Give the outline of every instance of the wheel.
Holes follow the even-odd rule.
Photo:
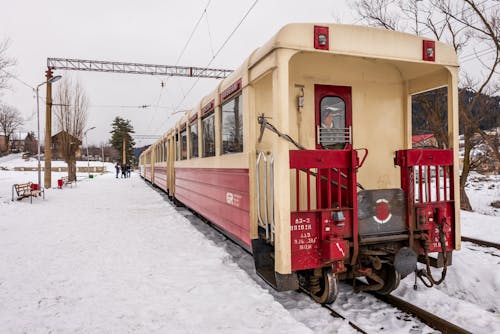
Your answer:
[[[338,279],[333,273],[331,268],[322,268],[322,275],[319,281],[319,291],[314,293],[310,293],[311,297],[317,302],[321,304],[330,304],[335,301],[338,294]]]
[[[389,294],[399,286],[401,275],[395,270],[394,266],[388,264],[384,264],[380,270],[373,271],[384,280],[384,284],[382,288],[376,291],[378,294],[385,295]],[[368,281],[372,281],[370,278]]]

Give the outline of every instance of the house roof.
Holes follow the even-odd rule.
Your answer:
[[[416,135],[412,136],[412,144],[416,144],[429,139],[434,138],[434,134],[425,134],[421,135]]]

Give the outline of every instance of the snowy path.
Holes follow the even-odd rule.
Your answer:
[[[35,172],[0,171],[0,333],[311,333],[356,333],[345,321],[330,317],[329,313],[304,294],[293,292],[277,293],[255,276],[252,257],[197,219],[187,210],[174,208],[134,173],[131,179],[115,179],[111,173],[82,181],[74,188],[47,190],[47,200],[10,202],[10,185],[35,179]],[[446,282],[437,288],[414,291],[412,277],[402,281],[395,294],[476,333],[500,333],[500,280],[499,251],[484,249],[464,242],[462,251],[456,252]],[[426,334],[434,331],[367,294],[354,294],[348,284],[341,284],[341,293],[333,307],[371,333],[401,333]],[[498,236],[498,216],[464,215],[463,222],[484,235]],[[479,230],[477,221],[487,221]]]
[[[0,333],[110,333],[140,332],[145,333],[307,333],[311,331],[291,316],[287,311],[231,261],[223,250],[206,239],[156,193],[145,185],[139,177],[125,180],[116,180],[109,174],[92,181],[82,182],[75,188],[48,191],[47,201],[0,203],[0,209],[10,211],[9,216],[19,219],[0,219]]]

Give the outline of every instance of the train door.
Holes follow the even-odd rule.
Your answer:
[[[321,150],[348,150],[352,149],[352,102],[351,87],[347,86],[315,85],[315,116],[316,138],[316,149]],[[328,209],[349,206],[348,200],[350,191],[346,174],[339,169],[318,169],[318,173],[321,181],[320,194],[318,194],[318,208]]]
[[[315,85],[315,115],[316,137],[316,149],[350,149],[352,146],[351,138],[352,120],[352,106],[351,87],[346,86]]]

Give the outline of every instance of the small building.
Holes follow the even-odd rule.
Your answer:
[[[4,153],[7,152],[8,148],[8,145],[7,136],[3,135],[0,135],[0,153]]]
[[[438,148],[438,144],[434,134],[424,134],[420,135],[416,135],[412,136],[412,147],[415,148]]]
[[[80,158],[81,154],[81,147],[82,141],[79,139],[73,136],[66,131],[62,131],[52,136],[52,158],[55,160],[63,160],[63,150],[67,142],[72,148],[76,145],[75,151],[75,155],[76,159]]]

